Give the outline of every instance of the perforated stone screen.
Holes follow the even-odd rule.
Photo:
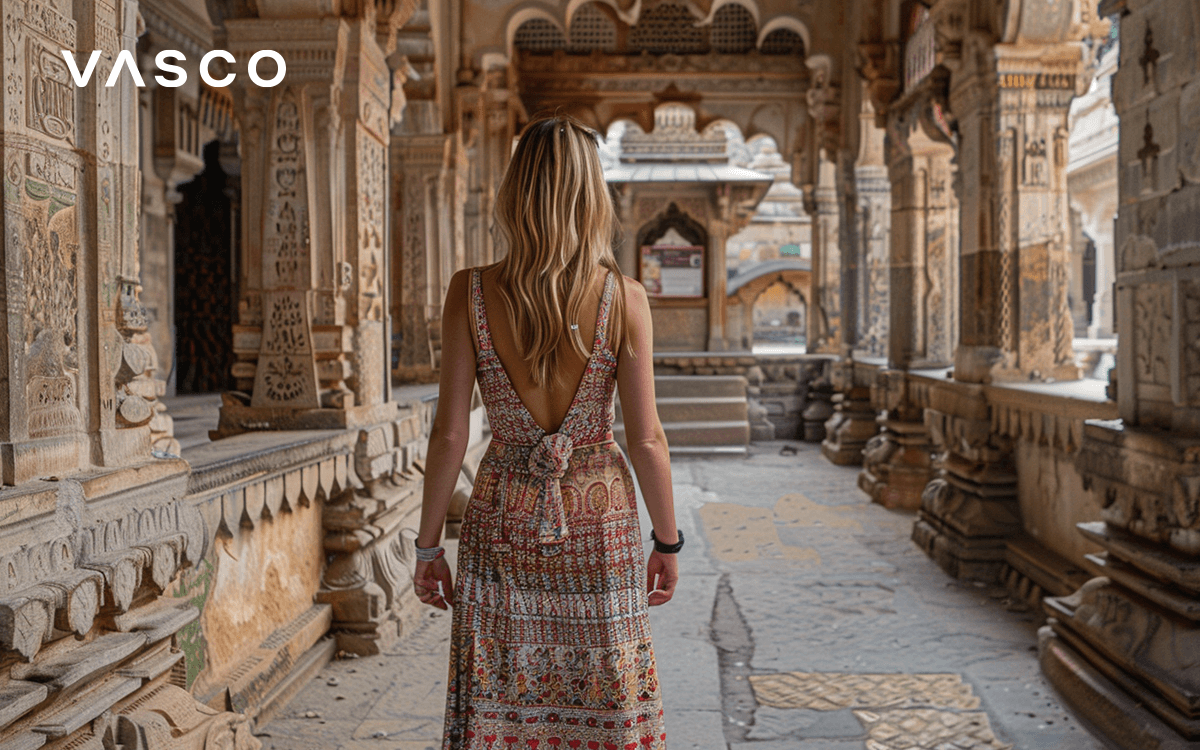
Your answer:
[[[514,37],[514,47],[521,50],[536,52],[544,52],[566,48],[566,40],[561,30],[549,20],[538,18],[525,21],[517,30]]]
[[[630,31],[630,45],[633,49],[657,53],[688,54],[701,54],[707,52],[709,47],[709,28],[695,26],[699,19],[692,15],[685,6],[676,4],[661,4],[644,12],[639,21]]]
[[[593,2],[589,2],[579,8],[570,21],[568,50],[572,52],[585,53],[597,50],[604,52],[614,52],[616,45],[616,24]]]
[[[757,26],[751,12],[744,6],[736,2],[722,6],[715,12],[710,35],[711,46],[714,51],[722,53],[744,53],[754,48],[757,38]]]
[[[763,41],[761,48],[762,54],[785,55],[804,55],[804,45],[801,36],[791,29],[781,28],[770,32]]]

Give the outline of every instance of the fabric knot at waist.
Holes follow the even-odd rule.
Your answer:
[[[528,470],[541,484],[537,505],[538,539],[541,544],[560,544],[568,535],[566,513],[561,490],[561,480],[566,471],[575,447],[570,436],[561,432],[557,432],[545,436],[535,445],[529,455]]]

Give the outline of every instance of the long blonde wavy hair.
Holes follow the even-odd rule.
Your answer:
[[[498,265],[498,290],[505,306],[518,350],[530,366],[532,381],[541,389],[562,381],[564,350],[559,348],[565,337],[573,350],[585,359],[591,355],[591,343],[569,324],[585,315],[582,307],[597,267],[602,266],[616,275],[617,288],[610,314],[608,339],[616,352],[624,338],[625,284],[614,255],[615,213],[598,155],[599,134],[568,115],[554,114],[537,117],[524,129],[498,189],[495,210],[496,227],[507,254]]]

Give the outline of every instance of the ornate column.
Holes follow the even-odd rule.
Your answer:
[[[890,291],[888,274],[889,238],[892,211],[888,180],[889,171],[885,161],[884,131],[875,125],[875,113],[868,97],[864,96],[859,118],[860,145],[855,174],[859,227],[857,234],[860,283],[858,323],[859,330],[854,349],[869,357],[886,357]]]
[[[966,13],[960,60],[954,63],[948,90],[947,120],[957,119],[957,192],[960,220],[960,334],[951,381],[933,387],[925,419],[940,454],[937,475],[926,488],[913,537],[949,572],[958,577],[992,581],[999,575],[1006,537],[1021,530],[1012,440],[991,430],[993,416],[978,385],[999,380],[1067,380],[1079,377],[1072,350],[1073,328],[1068,304],[1069,214],[1066,184],[1068,110],[1084,69],[1082,40],[1096,31],[1094,12],[1084,3],[1025,0],[1005,14]]]
[[[440,318],[444,287],[443,258],[453,239],[445,234],[443,182],[452,153],[453,138],[440,134],[398,136],[393,138],[390,150],[393,167],[393,191],[396,217],[393,222],[394,266],[399,280],[396,289],[397,333],[396,377],[401,381],[418,382],[436,380],[440,357]]]
[[[1121,421],[1087,423],[1078,460],[1080,471],[1102,499],[1102,521],[1080,524],[1080,531],[1105,550],[1090,558],[1100,574],[1071,596],[1045,600],[1051,624],[1040,632],[1041,664],[1054,684],[1117,747],[1191,748],[1200,745],[1200,471],[1200,255],[1200,227],[1195,220],[1200,191],[1200,11],[1188,0],[1153,3],[1102,2],[1102,13],[1120,13],[1121,63],[1114,77],[1113,97],[1121,123],[1118,176],[1120,206],[1116,226],[1116,313],[1119,332],[1117,397]]]
[[[927,135],[919,124],[920,105],[889,113],[888,145],[892,203],[892,230],[889,272],[891,292],[906,303],[890,306],[888,359],[891,366],[904,369],[946,366],[951,363],[957,302],[954,255],[957,216],[951,216],[954,205],[951,188],[954,151],[940,131],[936,140]]]
[[[965,44],[962,68],[951,81],[950,106],[958,120],[961,227],[970,228],[961,235],[962,312],[960,345],[955,356],[955,378],[968,382],[988,382],[994,380],[1077,379],[1071,346],[1073,331],[1067,297],[1067,282],[1070,228],[1066,179],[1068,111],[1082,72],[1081,44],[1054,40],[990,44],[980,36],[969,36]],[[1049,20],[1071,12],[1071,3],[1051,8],[1048,3],[1026,2],[1021,18],[1044,13]],[[1039,23],[1029,19],[1026,23],[1044,32]]]
[[[386,369],[384,221],[391,77],[376,39],[374,12],[363,18],[238,19],[225,21],[229,49],[238,61],[234,108],[242,124],[242,260],[241,299],[235,331],[235,375],[241,391],[225,395],[217,436],[251,430],[341,428],[382,422],[395,415]],[[276,50],[287,60],[286,77],[276,88],[261,88],[249,82],[245,66],[253,53],[264,48]],[[263,77],[271,77],[269,60],[259,66]]]
[[[819,158],[817,182],[806,197],[806,207],[812,216],[813,302],[808,318],[808,351],[820,353],[839,353],[841,349],[841,254],[838,242],[839,233],[838,202],[836,187],[836,165],[822,154]]]
[[[871,388],[877,368],[847,359],[832,363],[830,381],[834,392],[832,399],[835,411],[825,424],[825,437],[821,446],[822,454],[831,462],[838,465],[861,465],[863,458],[863,450],[878,431],[877,412],[871,402]]]
[[[879,418],[882,431],[864,448],[864,468],[858,483],[876,501],[890,507],[919,508],[922,490],[932,477],[931,455],[934,449],[924,422],[924,403],[909,385],[905,371],[915,367],[935,367],[949,362],[956,300],[951,249],[955,247],[949,185],[953,150],[945,141],[949,136],[938,131],[939,140],[928,138],[919,122],[930,119],[934,105],[929,96],[934,81],[916,87],[889,109],[887,139],[888,175],[891,182],[891,243],[884,271],[890,293],[898,303],[885,307],[887,341],[886,352],[891,370],[879,374],[871,392],[874,405],[885,412]]]

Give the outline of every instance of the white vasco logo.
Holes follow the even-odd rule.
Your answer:
[[[261,87],[273,87],[282,82],[286,72],[286,63],[280,54],[272,50],[260,50],[249,59],[248,74],[252,82]],[[175,50],[163,50],[156,55],[155,62],[158,70],[175,76],[156,75],[155,79],[159,85],[172,88],[183,86],[187,79],[187,70],[171,63],[187,60],[183,53]],[[220,79],[213,77],[209,70],[213,58],[220,58],[230,63],[236,63],[235,57],[227,50],[212,50],[203,56],[200,63],[200,76],[206,84],[215,87],[228,87],[237,77],[232,72]],[[72,52],[64,49],[62,53],[75,84],[80,87],[88,86],[102,51],[93,50],[82,73]],[[123,68],[127,68],[136,86],[141,88],[146,85],[130,50],[121,50],[112,70],[104,85],[109,88],[115,85]],[[261,60],[268,57],[276,63],[276,74],[270,79],[263,79],[258,72],[258,65]]]

